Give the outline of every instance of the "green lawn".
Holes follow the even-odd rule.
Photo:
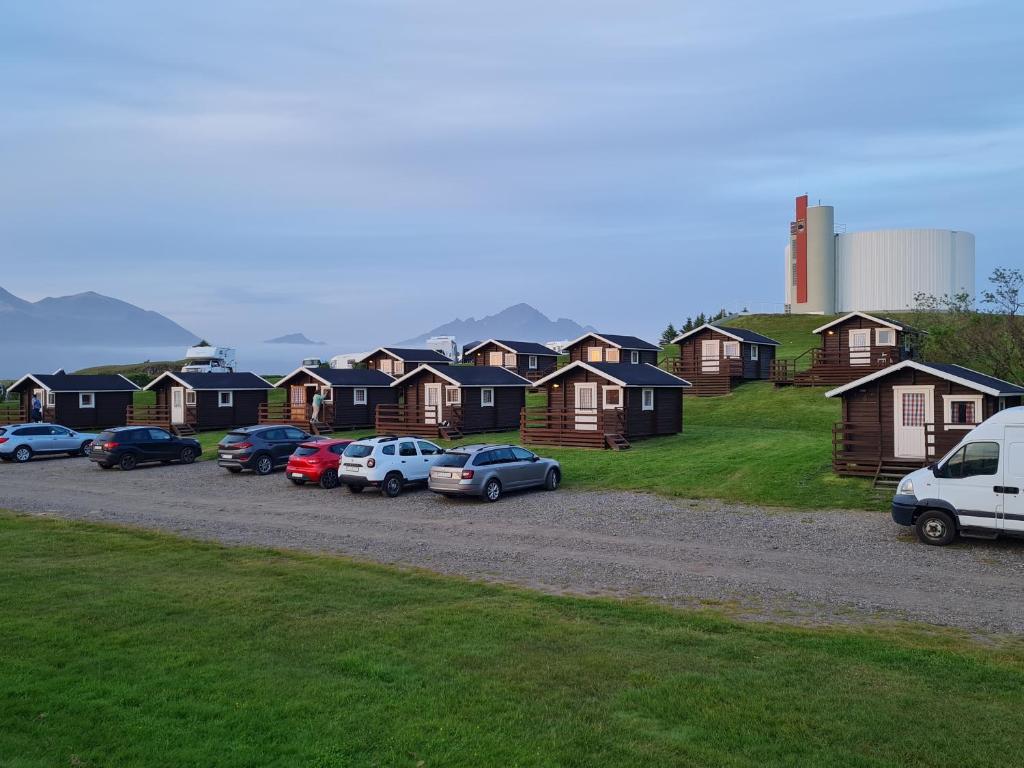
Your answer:
[[[0,514],[0,764],[13,768],[61,766],[581,766],[1006,766],[1024,752],[1024,652],[1018,640],[981,647],[950,633],[915,630],[802,629],[738,623],[707,612],[680,612],[636,603],[554,597],[327,557],[195,543],[162,534]]]

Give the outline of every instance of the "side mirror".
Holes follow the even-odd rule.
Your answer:
[[[531,462],[538,462],[540,459],[540,457],[536,455],[535,455],[531,457]]]

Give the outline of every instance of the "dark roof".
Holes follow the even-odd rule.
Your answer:
[[[1024,395],[1024,387],[954,364],[923,362],[917,361],[921,365],[962,379],[969,382],[998,391],[1002,395]]]
[[[197,390],[265,389],[271,389],[273,386],[255,374],[248,372],[218,373],[192,372],[171,372],[171,375],[185,382],[189,388]]]
[[[389,387],[395,378],[377,370],[361,369],[332,369],[310,369],[310,372],[329,382],[336,387]]]
[[[595,369],[606,375],[623,382],[628,386],[675,386],[684,387],[689,385],[689,383],[655,366],[648,364],[594,362],[585,364]]]
[[[598,336],[623,349],[634,350],[660,351],[660,347],[634,336],[613,334],[599,333],[596,332],[591,335]]]
[[[557,357],[558,353],[540,343],[499,339],[494,339],[493,342],[506,347],[517,353],[540,356],[552,356]],[[480,342],[477,346],[481,344],[486,342]]]
[[[747,329],[741,328],[722,326],[712,324],[712,328],[718,328],[725,332],[739,337],[745,342],[778,346],[779,342],[761,334]]]
[[[427,349],[409,348],[383,347],[383,349],[392,355],[406,362],[428,362],[451,363],[451,359],[439,352]]]
[[[136,391],[138,387],[120,375],[33,374],[29,375],[44,387],[54,392],[88,392],[111,391]]]
[[[457,382],[461,386],[522,386],[526,387],[532,386],[531,382],[504,368],[495,366],[459,365],[450,365],[436,369],[437,374]],[[427,372],[424,368],[419,368],[402,378],[409,378],[416,375]]]

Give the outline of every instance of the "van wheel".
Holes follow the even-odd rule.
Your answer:
[[[544,485],[544,490],[553,491],[559,487],[561,478],[559,470],[555,469],[551,469],[547,474]]]
[[[956,539],[957,533],[955,523],[951,515],[944,511],[935,509],[926,511],[920,515],[915,524],[915,531],[920,541],[925,544],[935,546],[941,546],[950,544]]]
[[[254,470],[257,475],[267,475],[271,473],[273,469],[273,462],[270,456],[266,454],[258,456],[254,465]]]
[[[31,459],[33,454],[31,449],[26,446],[21,446],[14,451],[13,457],[16,462],[21,463],[27,462]]]
[[[134,454],[126,453],[119,459],[118,465],[122,471],[129,471],[134,469],[137,465],[137,460]]]
[[[339,485],[338,474],[336,470],[328,469],[322,473],[320,481],[320,486],[325,489],[331,489],[335,488]]]
[[[496,479],[493,478],[485,484],[483,491],[483,498],[489,502],[495,502],[499,500],[502,494],[502,490],[501,483]]]
[[[400,495],[403,489],[403,479],[400,473],[391,473],[385,477],[381,487],[383,494],[390,498],[394,498]]]

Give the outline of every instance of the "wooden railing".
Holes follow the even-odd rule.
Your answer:
[[[298,426],[307,426],[311,423],[312,415],[312,405],[304,403],[276,402],[272,403],[268,402],[258,404],[258,424],[286,424]],[[326,402],[321,405],[317,420],[319,423],[330,424],[334,422],[334,405]]]
[[[0,425],[5,424],[11,424],[24,423],[28,421],[30,415],[20,405],[16,400],[6,404],[0,403]]]
[[[774,359],[770,371],[770,380],[778,384],[792,384],[808,386],[821,385],[839,385],[853,380],[873,371],[885,368],[901,360],[900,351],[895,347],[891,352],[871,353],[870,347],[859,350],[865,354],[857,358],[858,349],[848,350],[826,350],[818,346],[805,351],[793,359]]]
[[[606,435],[625,435],[625,418],[622,409],[589,409],[581,413],[574,409],[557,409],[544,406],[533,406],[522,408],[520,423],[520,438],[523,443],[538,445],[551,445],[602,448],[606,445]]]
[[[741,377],[743,373],[743,362],[741,358],[720,356],[718,357],[704,357],[696,359],[685,357],[679,357],[665,358],[661,363],[661,367],[671,373],[691,379],[704,375],[711,376],[718,376]]]
[[[878,423],[868,424],[860,424],[848,422],[838,422],[833,425],[833,472],[843,475],[875,476],[882,459],[881,427]]]
[[[133,405],[127,407],[126,420],[126,426],[156,426],[169,429],[172,424],[170,407],[150,405],[138,406]]]
[[[462,432],[462,409],[460,405],[440,406],[408,405],[400,404],[377,404],[375,414],[375,429],[378,434],[393,434],[397,433],[421,437],[443,437],[447,435]]]

